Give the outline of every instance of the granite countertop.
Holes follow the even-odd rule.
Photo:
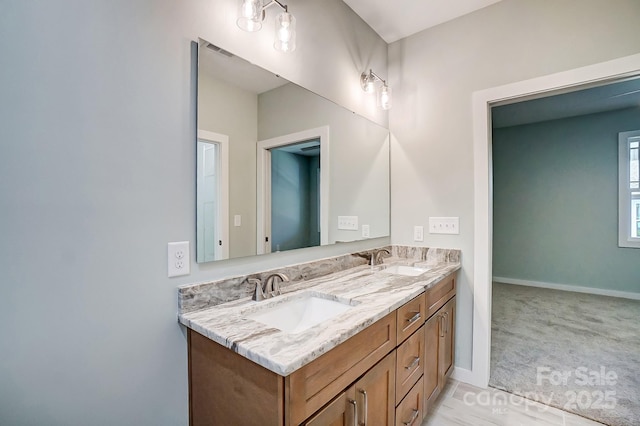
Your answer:
[[[322,355],[412,299],[450,273],[460,269],[460,263],[437,263],[433,264],[417,263],[399,258],[386,258],[383,267],[394,265],[412,265],[431,269],[418,276],[406,276],[388,273],[368,265],[355,267],[313,279],[292,283],[283,288],[283,294],[277,297],[258,302],[245,298],[197,311],[180,314],[178,319],[182,324],[270,370],[282,376],[288,375]],[[353,305],[347,311],[329,320],[298,333],[287,333],[247,318],[247,316],[293,298],[301,297],[308,293],[321,293],[324,297]]]

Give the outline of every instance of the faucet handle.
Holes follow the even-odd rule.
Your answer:
[[[255,291],[254,291],[252,296],[252,300],[257,301],[261,301],[268,297],[265,294],[261,280],[257,278],[248,278],[247,280],[250,284],[255,285]]]

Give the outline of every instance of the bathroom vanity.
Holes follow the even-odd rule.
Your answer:
[[[390,272],[365,266],[358,266],[317,278],[291,284],[284,295],[261,302],[254,302],[247,298],[180,315],[180,321],[188,327],[190,418],[190,425],[420,425],[453,369],[454,345],[456,277],[460,264],[453,262],[433,264],[424,271],[406,265],[406,259],[399,259],[406,270]],[[252,319],[259,313],[301,297],[328,298],[349,306],[347,310],[299,332],[286,332]]]

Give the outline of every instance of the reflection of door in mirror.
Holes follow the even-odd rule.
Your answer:
[[[316,246],[320,245],[320,142],[318,138],[309,141],[305,141],[271,149],[271,186],[270,190],[271,220],[271,251],[281,251]]]
[[[200,130],[198,130],[196,179],[197,195],[196,217],[197,227],[197,262],[205,262],[224,259],[229,257],[228,226],[228,158],[228,136]]]
[[[327,244],[329,228],[328,221],[329,202],[328,198],[329,188],[329,127],[325,126],[258,142],[258,163],[257,238],[257,254],[311,247]]]

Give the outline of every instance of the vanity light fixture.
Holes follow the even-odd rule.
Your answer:
[[[370,69],[369,73],[363,72],[360,79],[362,89],[368,93],[373,93],[375,90],[375,83],[378,81],[382,83],[378,90],[377,97],[377,105],[384,110],[389,110],[392,105],[392,89],[388,86],[387,82],[376,74]]]
[[[263,4],[261,0],[241,0],[239,11],[239,16],[236,22],[240,29],[250,32],[255,32],[260,30],[266,15],[266,9],[274,5],[279,6],[283,11],[276,16],[275,25],[275,35],[274,48],[282,52],[291,52],[295,50],[296,46],[296,18],[288,12],[288,6],[282,3],[278,0],[270,0]]]

